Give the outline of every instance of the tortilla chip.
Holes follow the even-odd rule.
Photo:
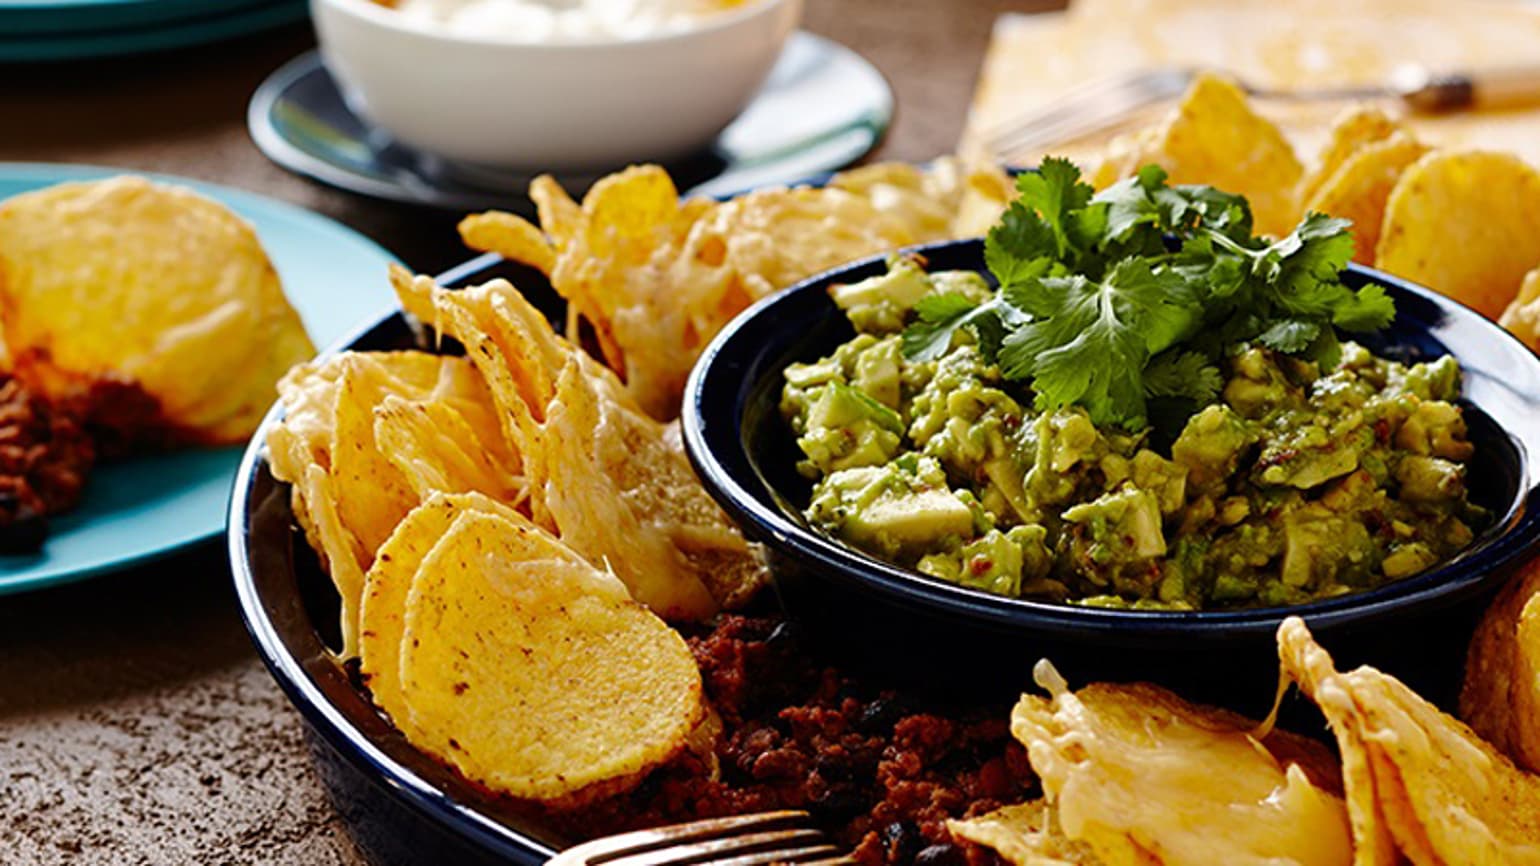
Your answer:
[[[1403,172],[1427,152],[1429,148],[1407,135],[1398,132],[1390,138],[1370,144],[1346,159],[1338,171],[1325,181],[1305,204],[1305,212],[1317,212],[1351,220],[1355,246],[1354,260],[1365,265],[1373,265],[1387,202]]]
[[[1374,266],[1433,289],[1469,306],[1495,320],[1516,296],[1527,273],[1540,262],[1540,173],[1516,157],[1506,154],[1474,151],[1430,153],[1406,170],[1389,199]]]
[[[486,380],[522,460],[530,512],[537,524],[557,535],[597,567],[613,569],[637,599],[665,617],[696,621],[713,615],[721,604],[736,608],[764,584],[766,573],[758,548],[751,547],[703,489],[690,468],[676,431],[648,417],[612,372],[555,333],[548,321],[505,281],[449,292],[398,271],[395,275],[398,291],[431,308],[438,327],[461,342]]]
[[[1285,671],[1320,705],[1333,707],[1328,717],[1346,761],[1349,755],[1366,762],[1373,780],[1373,798],[1397,847],[1417,866],[1458,863],[1485,866],[1540,864],[1540,778],[1523,772],[1463,724],[1438,710],[1394,678],[1366,666],[1341,674],[1298,617],[1290,617],[1279,628],[1280,653]],[[1353,774],[1348,774],[1349,800],[1355,800]]]
[[[1534,351],[1540,352],[1540,266],[1525,275],[1517,295],[1504,311],[1499,319],[1499,324],[1517,337]]]
[[[1459,703],[1460,714],[1473,730],[1520,766],[1532,772],[1540,772],[1540,563],[1530,562],[1519,576],[1507,584],[1486,612],[1473,637],[1466,664],[1465,677]]]
[[[1194,705],[1163,689],[1149,684],[1118,685],[1099,683],[1071,693],[1050,666],[1040,662],[1036,675],[1051,697],[1024,695],[1011,715],[1012,734],[1024,744],[1067,838],[1085,845],[1107,864],[1272,862],[1345,866],[1353,861],[1353,841],[1334,760],[1321,744],[1276,730],[1259,737],[1255,723],[1227,711]]]
[[[1314,167],[1301,182],[1297,197],[1300,202],[1307,203],[1315,198],[1319,190],[1352,158],[1371,145],[1386,140],[1398,133],[1411,134],[1404,126],[1375,104],[1354,105],[1343,110],[1333,122],[1329,137]]]
[[[690,650],[678,633],[630,598],[622,584],[526,520],[481,513],[461,514],[423,560],[407,594],[400,658],[401,691],[409,721],[402,730],[414,744],[446,761],[475,783],[518,798],[575,804],[624,790],[683,749],[705,712],[700,674]]]
[[[1142,132],[1123,140],[1091,179],[1098,188],[1134,174],[1145,164],[1156,163],[1166,170],[1172,183],[1210,185],[1249,198],[1257,233],[1280,236],[1292,231],[1297,221],[1296,189],[1304,171],[1287,139],[1275,125],[1252,110],[1243,91],[1231,81],[1210,73],[1197,76],[1180,103],[1153,132]]]
[[[62,184],[12,197],[0,205],[0,337],[16,373],[31,389],[56,401],[90,399],[94,383],[133,388],[145,394],[154,408],[139,415],[115,411],[104,422],[126,444],[234,444],[247,440],[275,398],[274,385],[289,367],[315,354],[300,318],[286,300],[277,274],[250,225],[221,204],[185,188],[154,183],[135,176],[98,181]]]
[[[1028,803],[1003,807],[987,814],[970,819],[946,821],[947,829],[954,837],[988,847],[1014,866],[1098,866],[1101,862],[1087,846],[1071,841],[1064,835],[1052,806],[1046,800],[1037,800]]]

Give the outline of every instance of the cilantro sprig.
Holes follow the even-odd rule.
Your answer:
[[[1152,401],[1191,409],[1213,400],[1222,385],[1219,364],[1229,347],[1248,342],[1332,366],[1339,356],[1337,331],[1366,332],[1384,328],[1396,314],[1390,298],[1376,285],[1353,290],[1339,279],[1354,250],[1348,221],[1310,213],[1290,235],[1276,241],[1253,237],[1250,208],[1244,198],[1205,186],[1168,184],[1165,171],[1154,165],[1096,195],[1068,160],[1048,158],[1037,171],[1017,177],[1018,196],[985,239],[984,262],[1001,287],[993,299],[980,303],[956,293],[939,293],[923,298],[901,340],[906,358],[931,361],[947,352],[958,329],[971,331],[988,361],[998,364],[1005,378],[1029,384],[1040,410],[1081,405],[1095,422],[1137,430],[1147,426]]]

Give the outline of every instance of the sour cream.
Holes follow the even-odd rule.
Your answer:
[[[446,30],[454,35],[524,42],[577,42],[616,39],[631,39],[686,30],[716,13],[741,5],[746,0],[397,0],[390,4],[404,19],[425,29]]]

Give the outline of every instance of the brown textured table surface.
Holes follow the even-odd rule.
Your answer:
[[[144,568],[38,594],[0,598],[0,864],[361,864],[309,767],[296,715],[257,659],[240,623],[221,546],[211,546]],[[447,217],[355,197],[294,177],[267,161],[248,140],[243,119],[249,94],[273,68],[314,44],[308,26],[297,26],[222,45],[145,58],[43,66],[0,66],[0,160],[94,163],[180,174],[249,189],[324,213],[373,237],[419,271],[434,272],[465,258]],[[924,159],[950,150],[957,139],[991,23],[1000,12],[1057,5],[1036,0],[809,0],[804,27],[855,47],[877,64],[896,87],[899,117],[877,158]]]

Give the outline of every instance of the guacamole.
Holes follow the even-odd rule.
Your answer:
[[[805,515],[814,527],[863,551],[934,578],[1007,596],[1114,607],[1188,610],[1296,604],[1376,587],[1434,566],[1468,545],[1485,515],[1466,498],[1466,464],[1473,453],[1459,405],[1460,369],[1452,357],[1406,366],[1347,342],[1332,368],[1247,342],[1225,347],[1219,396],[1180,415],[1172,436],[1096,422],[1078,405],[1038,411],[1030,388],[986,361],[976,333],[958,328],[941,351],[922,361],[905,356],[901,334],[921,299],[940,292],[984,301],[995,292],[979,273],[926,271],[916,259],[895,258],[886,274],[831,290],[857,334],[828,357],[787,368],[781,406],[803,457],[798,470],[814,482]]]

